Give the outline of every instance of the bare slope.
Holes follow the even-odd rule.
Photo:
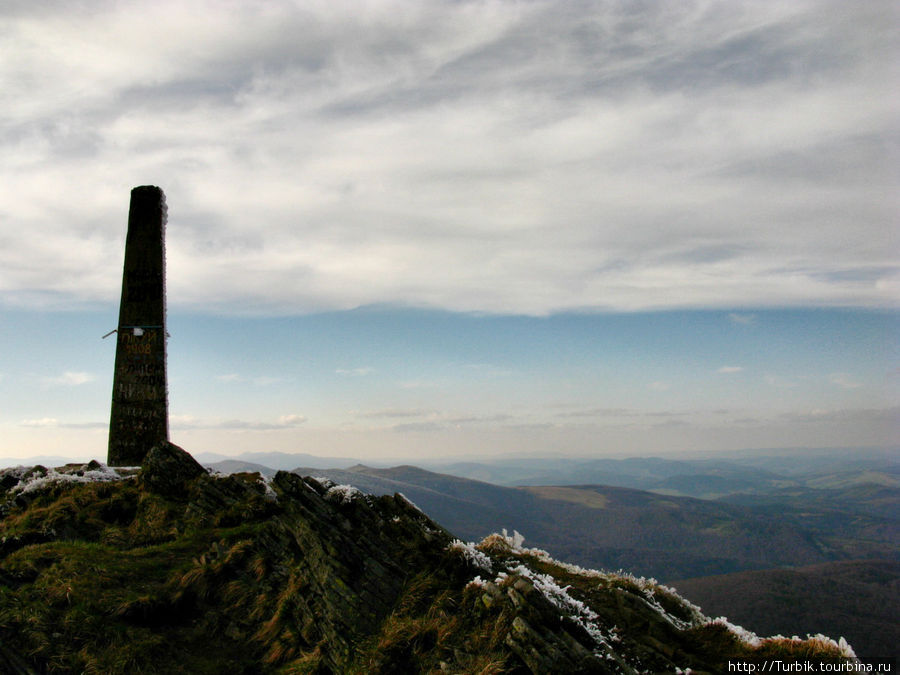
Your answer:
[[[751,569],[804,565],[857,557],[896,557],[897,520],[861,512],[848,519],[826,501],[814,503],[814,508],[756,508],[746,505],[663,495],[631,489],[602,486],[541,486],[510,488],[404,466],[382,469],[357,466],[346,469],[315,472],[377,494],[404,493],[450,530],[470,539],[478,539],[502,528],[524,532],[532,542],[555,555],[581,565],[611,569],[622,568],[663,579],[695,577]]]
[[[703,578],[673,581],[672,585],[712,613],[720,613],[753,630],[767,634],[822,633],[846,636],[861,657],[900,657],[900,562],[868,560],[835,562],[789,570],[771,570],[744,572]]]

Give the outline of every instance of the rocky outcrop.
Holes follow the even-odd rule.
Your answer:
[[[370,497],[353,488],[280,471],[271,481],[252,473],[221,476],[207,473],[184,451],[166,442],[152,449],[140,471],[114,470],[100,464],[41,470],[20,468],[0,471],[0,633],[0,668],[3,672],[226,673],[573,673],[700,672],[721,672],[727,659],[803,652],[840,660],[850,649],[827,640],[759,640],[721,620],[711,621],[695,607],[651,580],[580,569],[551,559],[545,552],[524,548],[520,536],[493,535],[476,546],[455,539],[401,495]]]

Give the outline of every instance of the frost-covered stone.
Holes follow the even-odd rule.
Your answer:
[[[79,483],[104,482],[122,480],[131,477],[125,468],[114,469],[104,464],[93,462],[83,465],[70,465],[58,468],[47,468],[42,466],[28,467],[19,467],[3,470],[0,474],[8,485],[10,495],[25,495],[40,491],[54,485],[65,483]]]
[[[364,498],[364,493],[358,489],[350,485],[334,485],[327,490],[326,495],[326,499],[337,501],[341,503],[349,503],[356,499]]]
[[[493,566],[489,557],[481,551],[477,549],[473,543],[467,543],[455,538],[449,545],[448,549],[459,553],[473,566],[488,572],[493,572]]]

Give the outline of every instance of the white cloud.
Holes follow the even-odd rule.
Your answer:
[[[864,386],[857,379],[846,373],[834,373],[829,376],[829,381],[835,385],[847,389],[856,389]]]
[[[478,377],[491,379],[509,377],[515,374],[515,371],[508,368],[501,367],[488,363],[471,363],[462,365],[467,378]]]
[[[335,373],[340,375],[358,377],[363,377],[368,375],[374,372],[374,368],[370,367],[357,367],[359,368],[343,369],[337,369]]]
[[[413,422],[394,425],[391,429],[394,431],[402,433],[426,433],[442,431],[447,427],[444,424],[436,422]]]
[[[767,373],[764,377],[765,382],[772,387],[781,388],[792,388],[798,386],[796,380],[776,374]]]
[[[258,376],[250,378],[234,373],[216,376],[217,381],[225,383],[250,383],[257,386],[268,386],[279,383],[284,381],[285,378],[269,376]]]
[[[297,414],[288,414],[278,417],[275,421],[232,419],[204,419],[189,415],[170,415],[170,425],[172,429],[187,430],[208,430],[212,429],[242,431],[269,431],[291,429],[302,425],[307,421],[307,417]]]
[[[278,417],[278,425],[285,427],[293,427],[302,425],[307,421],[307,417],[297,414],[289,414]]]
[[[79,386],[93,381],[97,378],[93,373],[83,372],[66,371],[61,376],[44,378],[44,382],[49,385],[68,386]]]
[[[743,325],[751,325],[756,323],[756,316],[752,314],[748,314],[730,313],[729,318],[733,323]]]
[[[733,374],[741,372],[745,369],[741,366],[722,366],[715,372],[722,374]]]
[[[671,388],[671,384],[667,382],[663,381],[654,381],[649,384],[648,387],[651,390],[660,392],[669,390]]]
[[[109,421],[95,421],[93,422],[76,422],[60,423],[59,426],[68,429],[109,429]]]
[[[702,3],[559,5],[555,3],[392,1],[357,4],[214,2],[173,3],[4,8],[4,51],[17,56],[1,62],[0,217],[9,224],[0,247],[0,302],[16,305],[116,302],[129,188],[154,182],[166,189],[170,210],[167,245],[170,305],[230,313],[304,312],[385,302],[456,310],[540,314],[569,310],[826,305],[896,306],[900,283],[892,242],[898,164],[886,140],[897,136],[892,2]]]
[[[374,420],[404,420],[388,426],[391,430],[405,432],[433,431],[487,426],[495,428],[505,426],[517,420],[515,416],[503,413],[491,414],[461,414],[429,409],[387,409],[368,412],[355,412],[355,416],[361,419]]]
[[[900,407],[877,408],[822,409],[811,409],[806,411],[781,414],[781,419],[789,422],[828,423],[839,423],[882,424],[895,425],[900,416]]]
[[[415,380],[405,380],[398,383],[398,386],[403,389],[429,389],[438,388],[442,385],[440,382],[432,380],[417,379]]]
[[[426,409],[383,409],[385,410],[365,411],[350,411],[354,416],[367,419],[379,419],[427,417],[433,417],[439,414],[437,411]]]
[[[46,417],[45,418],[21,420],[20,425],[25,427],[50,428],[54,428],[60,426],[59,419]]]
[[[257,386],[269,386],[283,382],[284,382],[284,378],[280,377],[268,376],[260,376],[252,378],[252,383]]]
[[[580,409],[556,413],[555,417],[564,419],[573,418],[612,418],[631,417],[639,415],[637,411],[624,408],[601,408]]]
[[[196,428],[203,428],[203,422],[194,416],[185,414],[169,414],[169,423],[171,428],[185,429]]]

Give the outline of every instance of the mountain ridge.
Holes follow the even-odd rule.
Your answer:
[[[431,472],[418,467],[404,466],[387,468],[357,467],[340,470],[298,468],[301,474],[321,475],[379,495],[401,491],[426,509],[437,521],[461,536],[476,540],[502,528],[517,529],[554,555],[588,567],[625,568],[663,580],[770,567],[806,565],[840,558],[857,557],[896,557],[897,520],[886,517],[898,494],[878,486],[876,495],[885,494],[884,501],[872,502],[871,514],[862,509],[848,522],[834,492],[820,497],[814,519],[802,503],[786,503],[779,497],[760,497],[764,504],[755,507],[752,495],[746,501],[706,500],[611,486],[568,485],[564,488],[545,486],[508,487]]]
[[[630,575],[587,570],[555,560],[541,550],[524,548],[519,535],[492,535],[476,545],[458,540],[400,495],[371,497],[354,488],[280,471],[270,480],[257,473],[211,475],[181,449],[166,443],[151,450],[140,470],[114,470],[95,462],[55,469],[36,467],[0,471],[0,621],[4,632],[0,663],[9,673],[56,672],[327,673],[394,672],[571,673],[721,672],[730,658],[814,658],[836,663],[854,658],[844,640],[759,638],[721,619],[712,619],[668,588]]]

